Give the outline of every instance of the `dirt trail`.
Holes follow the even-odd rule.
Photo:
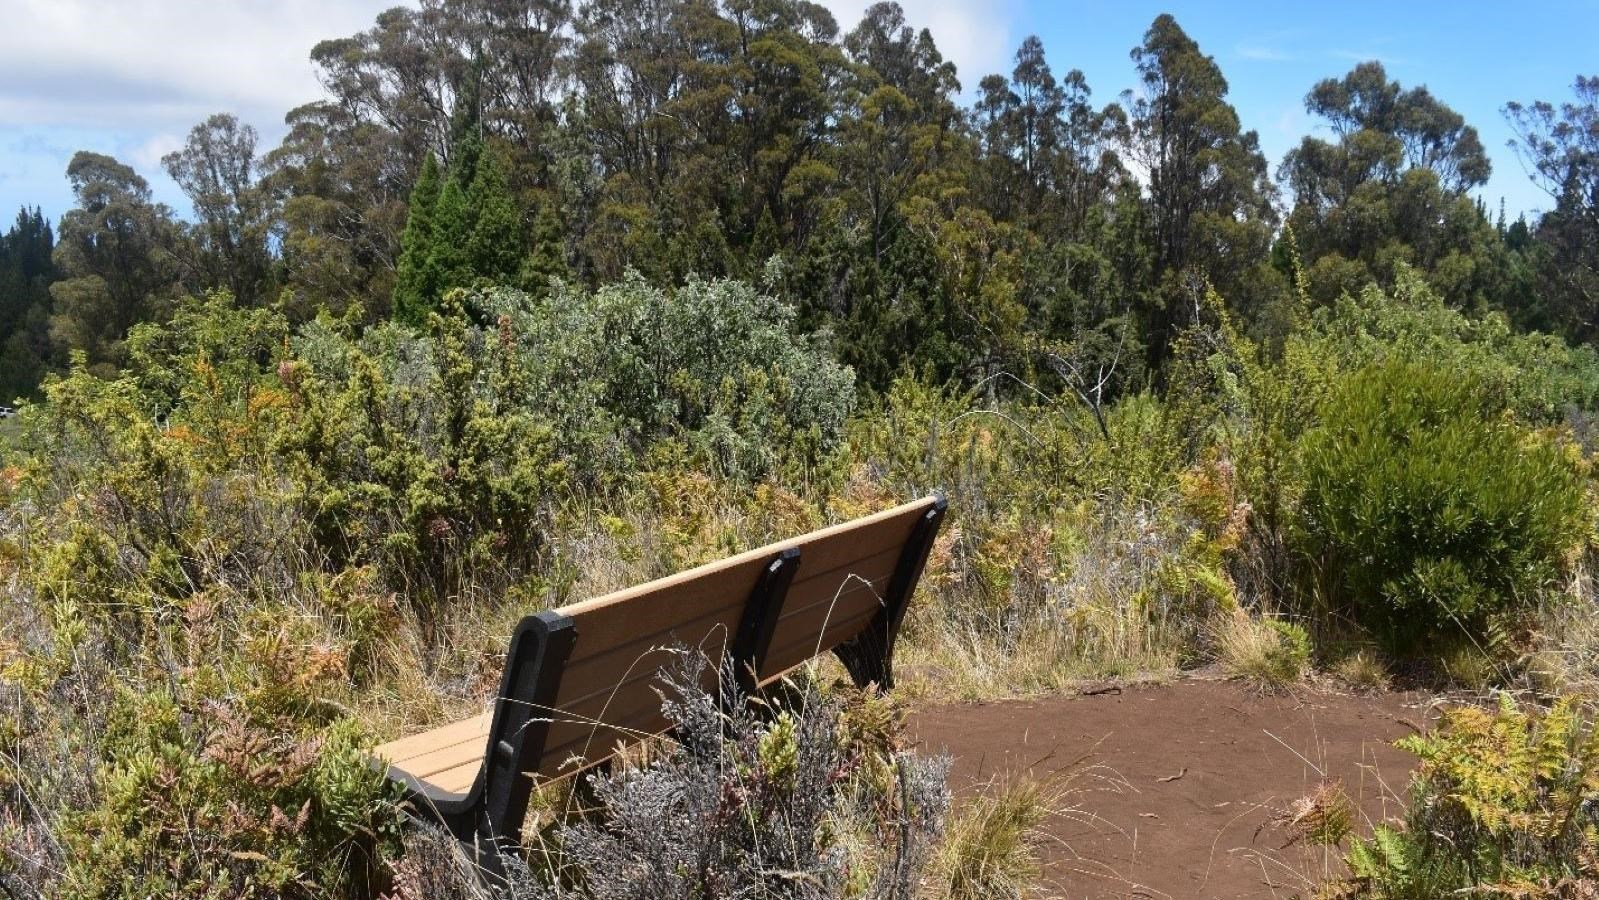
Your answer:
[[[1050,821],[1046,868],[1047,895],[1068,898],[1286,898],[1305,893],[1315,878],[1336,865],[1321,848],[1285,847],[1288,833],[1268,823],[1325,777],[1339,777],[1369,823],[1399,814],[1412,757],[1389,744],[1427,719],[1426,698],[1416,695],[1354,696],[1306,689],[1287,696],[1258,696],[1239,684],[1210,680],[1187,680],[1160,686],[1128,687],[1119,693],[921,708],[911,718],[912,731],[927,750],[946,750],[956,758],[951,782],[958,795],[999,774],[1030,769],[1038,776],[1077,771],[1070,800],[1076,811]]]

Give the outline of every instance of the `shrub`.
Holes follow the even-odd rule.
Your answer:
[[[540,390],[534,402],[565,440],[581,439],[570,454],[588,463],[590,474],[612,476],[651,448],[713,475],[757,480],[787,464],[804,465],[837,445],[854,402],[854,374],[831,357],[824,338],[796,333],[793,308],[741,281],[691,279],[674,291],[662,290],[631,271],[622,281],[591,292],[565,284],[544,301],[516,291],[493,290],[472,300],[499,324],[501,337],[516,344],[515,363],[522,379]]]
[[[1434,734],[1405,737],[1397,745],[1418,755],[1420,764],[1412,779],[1410,805],[1403,826],[1379,825],[1371,839],[1356,843],[1346,857],[1354,878],[1338,887],[1334,895],[1382,900],[1418,900],[1467,894],[1509,898],[1592,897],[1599,888],[1599,736],[1591,713],[1568,697],[1544,712],[1524,711],[1506,698],[1495,711],[1466,706],[1445,712]]]
[[[511,897],[713,900],[717,898],[788,896],[824,898],[911,898],[948,804],[946,759],[922,759],[900,746],[900,718],[885,698],[819,689],[812,682],[792,688],[757,716],[733,689],[707,690],[703,657],[685,652],[683,665],[667,678],[663,707],[677,737],[655,761],[641,767],[619,765],[612,773],[588,776],[594,807],[584,816],[557,827],[547,846],[535,849],[531,860],[539,872],[511,859]],[[730,695],[732,713],[722,712],[723,691]]]
[[[66,811],[54,830],[63,845],[63,867],[54,896],[85,899],[136,896],[263,898],[367,897],[381,868],[378,845],[398,837],[398,808],[381,774],[367,763],[362,736],[346,725],[302,733],[281,719],[254,720],[241,704],[126,690],[119,693],[94,753],[99,757],[87,804]]]
[[[1316,594],[1333,614],[1349,616],[1401,650],[1415,649],[1425,641],[1449,635],[1484,641],[1492,630],[1501,634],[1512,616],[1529,610],[1561,567],[1564,556],[1585,537],[1582,483],[1557,447],[1503,420],[1474,381],[1431,364],[1388,362],[1363,368],[1341,381],[1323,406],[1320,425],[1306,434],[1301,446],[1305,493],[1300,509],[1299,534]]]

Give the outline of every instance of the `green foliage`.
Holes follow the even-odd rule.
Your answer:
[[[783,468],[806,467],[839,444],[854,398],[853,372],[832,360],[822,337],[794,334],[792,308],[740,281],[691,279],[675,291],[660,290],[633,273],[622,282],[591,293],[565,284],[543,301],[512,290],[491,291],[474,301],[500,322],[498,334],[514,348],[516,376],[528,385],[561,385],[531,400],[551,422],[565,449],[594,478],[625,471],[640,454],[651,464],[670,462],[737,479],[758,479]]]
[[[1312,315],[1305,337],[1317,354],[1350,369],[1388,358],[1427,359],[1480,383],[1490,402],[1508,410],[1526,423],[1541,425],[1561,423],[1572,413],[1599,408],[1599,355],[1588,344],[1572,347],[1553,335],[1516,332],[1498,312],[1473,317],[1448,306],[1418,273],[1402,266],[1389,293],[1369,286]]]
[[[195,702],[155,691],[123,692],[113,701],[97,751],[101,760],[89,806],[70,812],[61,825],[67,869],[61,874],[58,897],[87,899],[138,896],[178,896],[204,898],[305,898],[361,896],[371,889],[380,843],[397,838],[399,822],[391,788],[363,756],[364,737],[346,726],[298,735],[285,721],[250,721],[249,712],[222,701]]]
[[[33,396],[54,356],[49,340],[49,319],[51,308],[49,285],[58,276],[51,258],[55,241],[51,227],[37,208],[30,210],[20,210],[15,223],[0,239],[0,336],[0,389],[0,404],[9,405],[16,397]]]
[[[1599,819],[1594,814],[1599,795],[1599,747],[1590,710],[1569,697],[1542,711],[1525,711],[1506,698],[1495,711],[1463,706],[1445,713],[1433,734],[1409,736],[1398,743],[1421,760],[1411,782],[1410,807],[1402,827],[1379,825],[1371,839],[1357,842],[1347,856],[1353,878],[1340,896],[1393,900],[1416,900],[1470,892],[1496,897],[1550,898],[1580,896],[1599,887]]]
[[[428,153],[411,192],[405,228],[401,238],[402,251],[397,263],[393,301],[394,315],[397,320],[414,325],[421,325],[440,287],[431,281],[428,265],[436,239],[433,222],[441,188],[439,167],[433,154]]]
[[[1513,145],[1535,181],[1557,204],[1536,223],[1529,241],[1525,222],[1517,222],[1524,244],[1530,247],[1537,275],[1537,296],[1519,318],[1583,341],[1591,340],[1594,333],[1594,303],[1599,282],[1599,177],[1599,76],[1577,76],[1572,87],[1572,99],[1559,105],[1546,101],[1507,104],[1504,111],[1517,137]],[[1516,226],[1511,226],[1510,239],[1515,239]]]
[[[1397,647],[1411,651],[1443,637],[1486,639],[1489,629],[1533,608],[1558,571],[1566,554],[1586,537],[1584,494],[1579,477],[1558,446],[1507,421],[1479,384],[1469,377],[1433,364],[1387,362],[1364,367],[1341,380],[1320,411],[1320,424],[1305,435],[1302,445],[1305,491],[1299,522],[1300,541],[1321,603],[1376,631]]]

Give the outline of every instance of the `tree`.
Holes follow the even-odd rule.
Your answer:
[[[1249,295],[1246,274],[1259,275],[1274,226],[1271,188],[1255,131],[1242,132],[1236,111],[1226,100],[1228,85],[1216,63],[1184,32],[1173,17],[1164,13],[1155,20],[1131,55],[1141,76],[1142,92],[1132,103],[1131,151],[1147,175],[1155,274],[1160,288],[1144,317],[1152,364],[1165,359],[1178,307],[1187,289],[1184,283],[1195,271],[1205,277],[1234,307],[1248,310],[1265,302]]]
[[[510,183],[510,163],[507,151],[497,142],[487,146],[478,161],[466,198],[471,217],[471,228],[464,236],[469,269],[474,277],[488,279],[498,284],[509,284],[515,281],[527,251],[527,235],[521,207],[512,193]]]
[[[1504,291],[1497,280],[1507,264],[1497,234],[1466,191],[1486,183],[1491,167],[1475,129],[1423,87],[1408,89],[1389,79],[1380,62],[1362,62],[1341,79],[1326,79],[1316,84],[1305,99],[1306,110],[1325,119],[1337,137],[1334,142],[1308,136],[1285,156],[1279,176],[1295,197],[1290,219],[1306,261],[1310,296],[1325,303],[1371,282],[1391,287],[1399,262],[1427,272],[1435,285],[1454,305],[1465,307],[1501,302]]]
[[[352,308],[365,311],[368,321],[388,316],[406,212],[404,200],[410,189],[411,170],[404,166],[399,137],[384,125],[368,121],[344,104],[325,102],[301,106],[287,114],[288,136],[265,160],[266,184],[280,210],[281,259],[290,314],[296,321],[312,318],[321,307],[341,314]]]
[[[566,262],[565,239],[561,223],[549,198],[544,198],[539,202],[533,222],[530,238],[531,248],[521,267],[519,280],[528,292],[539,297],[548,296],[552,290],[554,281],[568,279],[571,274]]]
[[[1574,99],[1558,106],[1542,100],[1527,106],[1512,102],[1504,110],[1517,138],[1512,144],[1525,163],[1533,180],[1555,201],[1555,208],[1542,217],[1535,231],[1539,253],[1539,286],[1555,318],[1570,336],[1587,341],[1599,336],[1599,76],[1578,76],[1573,87]]]
[[[174,298],[195,285],[194,273],[182,271],[181,260],[190,257],[168,207],[152,202],[148,183],[128,166],[108,156],[80,150],[70,161],[66,172],[78,204],[63,216],[53,259],[63,277],[49,286],[54,308],[50,329],[52,341],[61,353],[83,351],[91,365],[114,366],[122,362],[122,343],[133,323],[163,318]]]
[[[402,251],[397,265],[393,305],[396,319],[418,326],[425,322],[425,314],[440,290],[432,283],[428,266],[435,245],[434,219],[441,189],[441,178],[435,155],[428,153],[409,199],[406,225],[401,240]]]
[[[239,302],[254,306],[271,295],[272,259],[268,244],[272,215],[266,191],[256,182],[256,131],[231,115],[217,114],[192,128],[184,148],[162,157],[162,166],[192,201],[197,220],[191,231],[204,287],[225,287]]]
[[[49,285],[58,276],[51,257],[55,239],[51,227],[38,208],[23,208],[11,229],[0,238],[0,402],[33,394],[52,359],[49,337],[49,316],[51,308]]]

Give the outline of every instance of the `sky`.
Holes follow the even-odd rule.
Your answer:
[[[1494,209],[1503,201],[1511,217],[1550,206],[1506,144],[1511,134],[1499,110],[1509,100],[1566,100],[1576,74],[1599,74],[1592,36],[1599,33],[1599,0],[1528,0],[1513,4],[1475,0],[1437,2],[1348,0],[1326,4],[1266,2],[1135,2],[1104,0],[901,0],[912,25],[930,28],[944,55],[955,62],[968,95],[985,73],[1010,71],[1015,48],[1029,33],[1040,36],[1056,75],[1080,68],[1101,105],[1136,84],[1130,52],[1156,14],[1168,11],[1221,67],[1245,128],[1256,129],[1272,169],[1304,133],[1326,133],[1304,110],[1303,97],[1320,78],[1341,76],[1362,60],[1378,59],[1405,88],[1422,83],[1479,129],[1495,170],[1481,196]],[[308,52],[321,39],[354,34],[399,0],[0,0],[0,210],[1,223],[22,205],[39,205],[53,222],[73,203],[63,172],[79,148],[110,154],[134,166],[181,216],[192,215],[188,201],[160,169],[159,157],[180,146],[190,127],[214,112],[231,112],[260,131],[262,153],[282,139],[284,112],[322,96]],[[847,31],[869,0],[824,0]]]

